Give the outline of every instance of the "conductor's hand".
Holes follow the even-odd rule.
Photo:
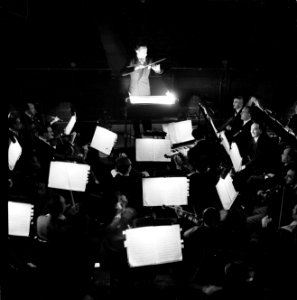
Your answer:
[[[144,65],[139,65],[134,68],[135,71],[146,68],[148,66]]]
[[[152,65],[151,67],[155,73],[161,73],[161,71],[160,64],[156,64],[158,65]]]

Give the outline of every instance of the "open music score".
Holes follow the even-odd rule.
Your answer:
[[[171,105],[175,104],[176,100],[176,98],[171,96],[163,95],[157,95],[155,96],[130,96],[129,99],[130,103],[133,104],[150,104],[167,105]]]
[[[136,139],[135,143],[136,161],[147,161],[164,162],[168,162],[171,160],[165,155],[170,152],[170,141],[166,139],[141,138],[143,139]]]
[[[229,210],[237,197],[239,193],[235,190],[233,183],[233,180],[230,174],[230,173],[224,178],[220,177],[216,185],[216,189],[220,199],[222,205],[225,210]]]
[[[162,124],[163,131],[167,133],[166,138],[167,138],[171,141],[172,145],[181,146],[180,144],[183,143],[189,143],[193,142],[194,138],[192,135],[193,128],[192,125],[192,121],[190,120],[183,120],[185,121],[173,122],[166,124]]]
[[[96,126],[96,127],[90,146],[91,147],[109,156],[110,155],[112,150],[116,143],[117,142],[118,134],[113,132],[112,131],[100,126]]]
[[[150,226],[128,229],[124,233],[126,237],[125,246],[127,249],[127,254],[129,267],[137,267],[170,263],[183,261],[182,248],[181,230],[179,225],[166,225],[164,226]]]
[[[142,190],[143,206],[150,207],[155,206],[184,205],[188,205],[189,187],[189,179],[186,177],[180,177],[150,177],[142,178]]]
[[[86,164],[81,164],[69,162],[57,161],[51,161],[50,166],[49,176],[48,183],[48,187],[53,188],[73,191],[84,192],[89,179],[90,166]]]
[[[34,212],[34,205],[29,203],[24,203],[18,202],[8,201],[8,234],[14,236],[18,236],[29,237],[30,233],[30,227]]]

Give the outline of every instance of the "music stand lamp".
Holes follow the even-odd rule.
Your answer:
[[[163,107],[172,106],[176,104],[178,100],[175,95],[167,91],[166,95],[143,96],[130,96],[126,98],[125,120],[125,148],[127,145],[127,117],[128,119],[127,105],[130,105],[130,107],[140,107],[140,106],[144,108],[144,113],[148,113],[149,112],[149,108],[156,107]],[[147,135],[151,136],[164,138],[166,134],[162,132],[151,132]]]

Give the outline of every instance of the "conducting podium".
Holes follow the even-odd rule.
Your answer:
[[[127,117],[130,119],[147,119],[169,117],[175,116],[178,110],[177,106],[178,100],[174,94],[167,92],[166,95],[141,96],[132,96],[128,97],[126,102],[127,108]]]

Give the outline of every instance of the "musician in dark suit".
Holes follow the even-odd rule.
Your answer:
[[[130,77],[129,90],[129,96],[151,96],[150,78],[149,77],[152,69],[155,73],[160,74],[163,72],[160,67],[160,64],[152,64],[152,59],[147,57],[148,48],[146,43],[141,42],[136,45],[135,50],[135,56],[131,59],[129,63],[122,72],[122,74],[129,73]],[[135,120],[133,125],[135,137],[141,137],[140,130],[140,125],[138,120]],[[143,130],[145,131],[152,130],[152,123],[148,120],[142,120]]]
[[[270,138],[266,132],[262,123],[254,121],[251,127],[251,138],[248,144],[248,147],[246,155],[243,159],[243,165],[242,170],[238,172],[234,175],[233,182],[235,188],[246,200],[244,205],[252,208],[254,204],[252,200],[255,192],[259,189],[264,177],[276,172],[280,166],[280,157],[277,145],[272,138]]]
[[[31,140],[35,138],[33,137],[36,136],[45,129],[46,125],[43,114],[40,114],[37,109],[35,103],[31,102],[28,102],[24,103],[21,116],[21,120],[23,124],[27,134],[30,135]]]
[[[225,130],[225,134],[230,143],[232,137],[235,133],[239,131],[242,125],[241,114],[243,107],[244,100],[242,96],[235,96],[233,100],[233,114],[218,130],[219,132],[223,130]]]
[[[237,144],[241,157],[246,157],[247,155],[248,144],[249,144],[251,137],[251,126],[253,122],[251,116],[251,111],[249,106],[247,106],[242,109],[241,114],[242,125],[240,129],[240,130],[233,134],[231,140]]]
[[[48,124],[40,133],[36,138],[34,143],[35,147],[35,154],[38,162],[40,166],[39,173],[39,180],[46,183],[47,182],[50,168],[50,163],[54,160],[56,152],[56,148],[54,143],[55,139],[54,133],[52,127]]]

